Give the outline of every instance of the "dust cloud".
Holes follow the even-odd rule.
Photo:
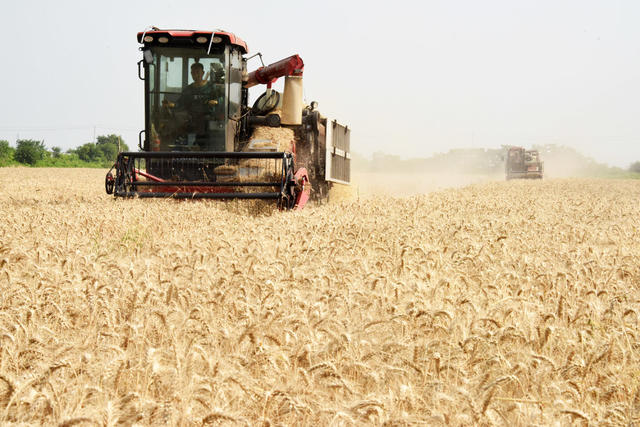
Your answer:
[[[547,153],[543,156],[544,166],[544,173],[546,178],[588,177],[596,175],[603,166],[584,158],[577,158],[567,153],[558,152],[560,153]]]
[[[379,196],[404,197],[422,194],[449,188],[457,188],[491,181],[504,180],[504,167],[500,160],[499,154],[488,153],[483,150],[471,150],[467,151],[457,151],[441,155],[437,158],[421,159],[409,159],[403,160],[396,156],[381,154],[377,154],[370,160],[356,155],[352,162],[351,185],[345,189],[335,185],[330,194],[330,200],[342,200],[346,198],[367,198]]]
[[[473,184],[501,181],[505,181],[505,147],[498,149],[455,149],[426,158],[402,159],[398,156],[375,152],[371,160],[355,154],[352,159],[352,184],[345,189],[335,186],[329,196],[333,201],[359,197],[390,196],[403,197],[427,193],[443,189],[464,187]],[[573,148],[554,144],[548,144],[531,147],[539,152],[544,165],[544,179],[563,178],[606,178],[625,177],[626,171],[619,168],[600,163],[583,155]]]
[[[352,179],[353,192],[359,197],[388,196],[404,197],[421,194],[448,188],[456,188],[479,183],[504,179],[504,176],[492,176],[477,174],[416,172],[412,173],[354,172]]]
[[[429,169],[402,171],[396,169],[388,170],[379,170],[369,167],[360,167],[357,163],[352,167],[351,185],[333,184],[329,197],[330,202],[382,196],[401,197],[407,197],[450,188],[456,188],[493,181],[501,181],[505,179],[503,170],[501,169],[487,173],[471,173],[459,165],[448,167],[442,164],[437,168],[441,171],[427,170]]]

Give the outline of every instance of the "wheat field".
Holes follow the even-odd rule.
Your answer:
[[[296,212],[272,212],[239,202],[151,200],[115,200],[103,192],[104,170],[4,168],[0,170],[0,388],[0,424],[77,425],[626,425],[640,423],[640,182],[619,180],[563,180],[492,182],[401,198],[374,196],[333,202]]]

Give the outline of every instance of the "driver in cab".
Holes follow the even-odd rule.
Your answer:
[[[193,82],[186,87],[175,104],[170,102],[168,104],[169,108],[177,105],[178,109],[183,109],[196,114],[204,114],[210,112],[211,108],[218,104],[218,98],[220,94],[215,93],[213,84],[209,81],[204,79],[204,66],[200,63],[195,63],[191,65],[191,75]]]
[[[171,108],[176,107],[176,113],[180,112],[184,112],[188,114],[184,122],[179,120],[178,129],[178,133],[186,132],[187,136],[188,146],[208,135],[208,126],[209,120],[218,120],[224,116],[224,110],[218,107],[219,102],[224,98],[224,87],[221,85],[216,85],[210,80],[204,78],[204,67],[202,63],[193,63],[190,70],[193,82],[183,89],[182,93],[175,103],[167,101],[163,102],[163,106]]]

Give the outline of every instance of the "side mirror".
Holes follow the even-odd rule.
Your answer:
[[[144,61],[148,64],[152,64],[154,59],[153,54],[151,51],[152,50],[145,50],[143,51],[143,55]]]

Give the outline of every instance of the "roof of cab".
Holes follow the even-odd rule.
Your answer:
[[[143,36],[150,35],[158,36],[163,35],[168,35],[173,38],[194,38],[198,36],[205,36],[210,37],[213,35],[221,37],[226,40],[231,44],[239,47],[243,50],[243,54],[248,53],[248,46],[244,41],[232,33],[221,30],[208,31],[196,30],[170,29],[159,29],[153,26],[150,30],[142,32],[138,32],[137,37],[138,42],[142,43]]]

